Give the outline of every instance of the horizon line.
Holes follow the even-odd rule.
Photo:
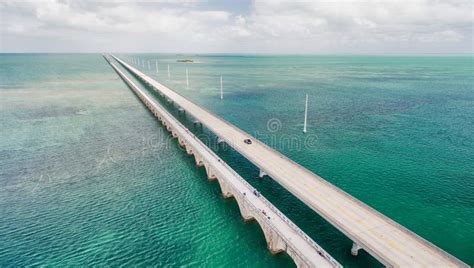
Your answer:
[[[40,52],[36,51],[28,52],[1,52],[0,50],[0,54],[105,54],[103,53],[110,54],[112,53],[117,54],[152,54],[175,55],[191,55],[195,56],[206,55],[241,55],[264,56],[474,56],[474,52],[458,53],[276,53],[254,52],[127,52],[123,51],[119,52],[109,52],[105,51],[99,52]]]

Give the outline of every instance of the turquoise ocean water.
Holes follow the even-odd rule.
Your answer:
[[[184,153],[98,54],[0,54],[0,266],[41,265],[116,265],[281,267],[293,266],[291,259],[285,255],[272,256],[267,249],[262,232],[256,223],[243,223],[236,202],[222,199],[218,183],[208,182],[204,170],[196,168],[193,159]],[[145,60],[141,69],[166,85],[252,134],[307,168],[469,264],[474,265],[474,62],[472,57],[287,56],[122,54]],[[381,266],[378,262],[362,251],[357,258],[350,255],[351,241],[269,178],[257,179],[257,169],[231,149],[214,146],[215,138],[207,130],[193,127],[191,118],[179,114],[168,104],[169,109],[202,138],[208,140],[218,154],[331,254],[345,266],[358,267]],[[308,134],[302,134],[305,93],[309,95]],[[221,74],[224,82],[224,100],[219,99]],[[196,63],[188,64],[175,62],[190,57]],[[185,82],[185,68],[189,72],[189,88]],[[159,60],[159,74],[155,68],[155,60]],[[171,78],[166,75],[169,63]]]

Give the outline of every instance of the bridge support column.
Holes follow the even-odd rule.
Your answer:
[[[195,161],[197,166],[200,167],[204,165],[204,163],[202,159],[199,155],[195,154]]]
[[[229,187],[225,181],[217,177],[217,179],[219,183],[223,197],[226,199],[232,197],[233,197],[233,195]]]
[[[209,164],[205,164],[206,173],[207,173],[208,180],[215,180],[217,177],[214,170]]]
[[[192,155],[193,153],[193,152],[192,148],[188,145],[186,147],[186,152],[188,155]]]
[[[298,253],[293,250],[292,248],[288,247],[287,246],[286,252],[292,259],[296,265],[296,267],[301,268],[312,267],[311,265],[307,263],[300,257]]]
[[[357,256],[358,255],[358,251],[363,248],[361,246],[354,242],[353,243],[351,250],[351,254],[354,256]]]
[[[264,176],[268,176],[268,174],[262,170],[260,168],[259,173],[259,178],[263,178]]]
[[[192,155],[193,153],[193,149],[190,147],[192,146],[186,145],[186,152],[188,155]]]
[[[219,137],[217,139],[217,144],[220,144],[225,142],[225,140]]]
[[[286,244],[280,236],[269,226],[265,224],[261,224],[261,226],[265,235],[267,242],[267,246],[271,253],[273,254],[277,254],[281,252],[286,250]]]
[[[244,193],[243,199],[241,196],[237,195],[234,196],[236,200],[240,210],[241,215],[245,222],[247,222],[253,220],[255,219],[251,213],[251,211],[248,207],[248,200],[244,200],[246,199],[246,194],[248,194],[249,193]]]

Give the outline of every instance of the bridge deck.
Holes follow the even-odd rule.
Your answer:
[[[361,202],[330,183],[274,150],[228,122],[195,104],[184,97],[151,78],[132,66],[115,57],[113,57],[127,69],[162,93],[178,105],[253,163],[342,232],[361,247],[387,266],[394,266],[413,267],[417,266],[438,267],[467,267],[467,265],[380,213]],[[250,137],[254,142],[249,145],[242,141]]]

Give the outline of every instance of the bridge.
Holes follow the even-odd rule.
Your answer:
[[[115,60],[136,77],[160,93],[198,121],[260,169],[260,174],[268,175],[353,241],[351,252],[355,256],[361,248],[369,253],[386,266],[407,267],[468,267],[466,264],[382,214],[355,198],[261,142],[242,130],[194,103],[148,76],[119,58],[112,56]],[[243,143],[244,139],[252,139],[252,144]]]
[[[269,250],[274,254],[284,251],[290,256],[298,267],[343,267],[273,205],[236,172],[221,159],[154,99],[141,89],[130,79],[109,59],[105,58],[117,73],[148,108],[161,122],[182,147],[186,149],[187,154],[194,155],[196,164],[200,166],[204,166],[209,180],[218,180],[224,198],[234,197],[239,207],[242,216],[246,221],[256,220],[262,228]]]

